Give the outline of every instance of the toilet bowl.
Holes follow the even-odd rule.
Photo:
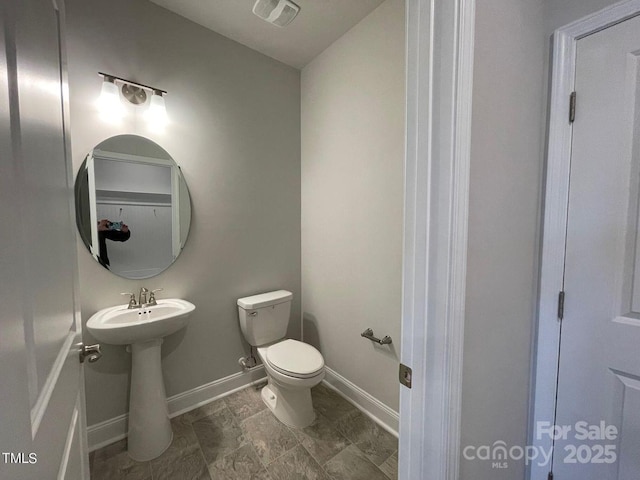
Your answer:
[[[261,396],[265,404],[281,422],[289,426],[303,428],[311,424],[315,420],[310,389],[322,381],[325,373],[324,360],[320,352],[312,346],[296,340],[284,338],[288,323],[292,297],[291,292],[281,290],[238,299],[238,309],[241,329],[245,338],[251,345],[257,347],[258,355],[264,364],[269,383],[262,389]]]

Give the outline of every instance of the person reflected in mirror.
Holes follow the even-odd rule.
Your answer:
[[[107,252],[106,240],[125,242],[130,238],[131,232],[128,226],[122,222],[113,222],[107,219],[103,219],[98,222],[99,252],[99,263],[109,270],[110,263]]]

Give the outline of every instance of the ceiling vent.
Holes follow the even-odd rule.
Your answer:
[[[253,8],[253,13],[264,20],[279,27],[283,27],[289,24],[296,17],[300,10],[300,7],[296,4],[289,0],[257,0]]]

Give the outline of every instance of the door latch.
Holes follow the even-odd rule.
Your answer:
[[[79,353],[80,361],[82,364],[86,359],[89,363],[93,363],[97,361],[102,357],[101,348],[99,344],[87,345],[81,344]]]
[[[412,369],[404,364],[400,363],[399,370],[399,382],[408,388],[411,388],[412,382]]]

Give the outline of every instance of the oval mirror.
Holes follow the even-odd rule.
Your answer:
[[[143,279],[158,275],[173,263],[183,248],[189,232],[191,216],[190,198],[186,183],[178,166],[171,156],[161,147],[152,141],[136,135],[118,135],[102,142],[89,152],[78,173],[75,184],[76,221],[79,232],[86,247],[97,262],[115,274],[130,279]]]

